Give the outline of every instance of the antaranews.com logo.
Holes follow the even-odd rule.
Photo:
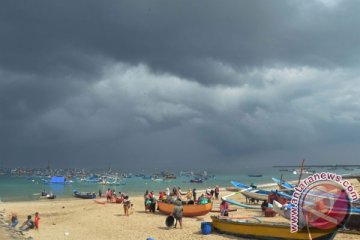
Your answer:
[[[335,229],[345,223],[349,216],[351,209],[351,201],[354,201],[358,199],[358,195],[354,188],[349,181],[343,180],[341,176],[334,173],[323,172],[312,175],[301,181],[299,185],[294,190],[291,201],[293,206],[291,209],[291,232],[296,232],[299,230],[299,226],[306,226],[322,229]]]

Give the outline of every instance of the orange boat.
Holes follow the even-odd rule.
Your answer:
[[[212,210],[212,203],[208,203],[206,204],[183,204],[183,216],[186,217],[190,217],[206,215],[208,213]],[[165,214],[169,215],[172,213],[175,206],[176,205],[164,202],[158,202],[159,211]]]

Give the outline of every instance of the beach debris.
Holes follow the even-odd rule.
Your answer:
[[[70,233],[67,231],[65,231],[64,234],[65,236],[69,236]]]

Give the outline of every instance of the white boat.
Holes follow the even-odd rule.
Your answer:
[[[152,181],[159,182],[163,181],[165,179],[161,178],[152,178]]]
[[[287,219],[290,219],[290,208],[288,208],[285,206],[284,206],[275,200],[273,202],[273,210],[279,214],[281,216]]]

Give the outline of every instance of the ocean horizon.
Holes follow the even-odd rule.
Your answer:
[[[40,199],[40,195],[42,191],[55,194],[57,199],[73,198],[73,190],[84,192],[93,192],[98,195],[100,189],[103,195],[108,188],[115,190],[116,193],[120,192],[124,192],[129,195],[142,195],[146,190],[153,191],[157,194],[168,187],[171,189],[174,185],[180,187],[183,192],[194,188],[201,190],[208,188],[213,188],[218,184],[221,188],[232,186],[230,181],[234,180],[249,185],[253,184],[257,185],[262,184],[273,183],[272,177],[280,178],[281,174],[284,180],[289,181],[297,180],[300,174],[295,174],[291,171],[282,171],[278,168],[267,168],[247,168],[239,169],[239,174],[209,172],[210,178],[202,183],[191,183],[189,177],[182,176],[178,173],[175,173],[177,179],[172,179],[161,181],[154,181],[150,179],[145,179],[137,177],[125,178],[122,180],[121,185],[103,185],[99,183],[91,183],[75,180],[70,184],[44,184],[40,177],[24,176],[0,175],[0,201],[6,202],[13,201],[35,201]],[[351,170],[340,168],[335,170],[331,170],[324,168],[312,168],[317,172],[334,172],[338,174],[359,174],[360,170],[359,168]],[[263,175],[260,177],[251,177],[248,175]],[[303,178],[309,175],[303,174]]]

